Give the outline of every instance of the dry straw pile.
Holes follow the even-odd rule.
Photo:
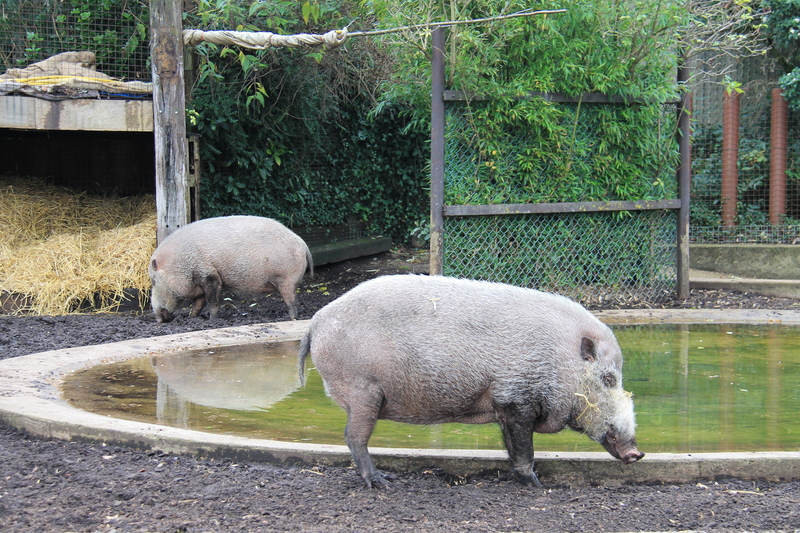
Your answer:
[[[156,245],[156,224],[155,205],[153,196],[127,197],[95,197],[48,185],[36,179],[0,177],[0,299],[6,302],[6,309],[16,313],[43,315],[57,315],[91,311],[108,312],[116,310],[127,298],[124,289],[138,289],[138,304],[143,310],[150,283],[146,267]]]

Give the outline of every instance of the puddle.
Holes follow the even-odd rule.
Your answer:
[[[634,393],[637,415],[639,448],[648,453],[667,452],[800,451],[800,328],[784,326],[724,325],[671,325],[617,326],[613,327],[625,355],[624,387]],[[313,369],[308,371],[306,387],[300,389],[296,366],[297,341],[242,345],[135,359],[109,365],[99,365],[65,377],[63,396],[80,409],[119,418],[209,432],[294,442],[342,444],[346,414],[325,395],[320,377]],[[451,424],[419,426],[380,420],[369,444],[373,447],[477,449],[504,449],[497,425]],[[537,451],[603,451],[600,445],[573,431],[566,430],[556,435],[533,435]]]

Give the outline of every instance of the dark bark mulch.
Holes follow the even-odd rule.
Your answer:
[[[291,467],[165,455],[111,446],[30,438],[0,423],[0,531],[31,532],[52,531],[101,532],[312,531],[668,531],[676,530],[753,531],[800,529],[800,483],[758,483],[726,479],[681,485],[655,483],[614,487],[581,487],[555,486],[538,489],[523,488],[506,473],[455,479],[436,470],[397,473],[387,490],[366,490],[353,468]],[[151,314],[128,313],[41,317],[0,316],[0,359],[48,350],[152,336],[286,319],[286,308],[276,295],[254,300],[231,299],[215,320],[188,318],[185,311],[171,324],[157,324]],[[315,279],[307,279],[301,293],[300,319],[310,318],[316,310],[360,282],[375,276],[400,272],[425,273],[426,261],[407,250],[317,268]],[[662,303],[632,302],[625,307],[797,309],[800,301],[731,291],[694,291],[688,300]]]

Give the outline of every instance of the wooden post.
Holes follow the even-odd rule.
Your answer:
[[[677,255],[676,268],[677,272],[676,289],[678,298],[685,299],[690,296],[689,269],[690,262],[689,231],[691,175],[691,135],[690,118],[692,110],[692,95],[686,91],[681,93],[681,98],[678,108],[678,123],[680,166],[677,173],[679,198],[681,202],[678,213],[677,230]],[[678,70],[678,85],[685,88],[689,78],[689,72],[687,67],[681,65]]]
[[[432,33],[432,97],[431,120],[431,188],[430,192],[431,214],[430,248],[429,269],[431,275],[443,275],[443,268],[444,172],[444,137],[445,129],[444,86],[445,82],[444,49],[445,43],[443,27],[436,27]]]
[[[726,90],[723,100],[723,124],[722,157],[721,193],[722,215],[722,225],[729,228],[736,226],[736,216],[738,196],[738,156],[740,115],[739,92]]]
[[[200,134],[196,133],[187,133],[188,148],[187,161],[188,159],[187,174],[187,184],[189,192],[189,205],[188,209],[189,215],[189,222],[193,222],[201,219],[200,197],[201,175],[200,144]]]
[[[773,88],[772,93],[771,126],[770,155],[769,213],[770,223],[774,225],[781,224],[786,212],[786,172],[788,145],[788,115],[787,104],[781,88]]]
[[[183,73],[184,68],[182,34],[182,2],[177,0],[150,0],[151,50],[155,150],[157,233],[157,239],[159,243],[170,234],[189,222],[188,193],[186,170],[187,160],[187,143],[185,119],[185,95]]]

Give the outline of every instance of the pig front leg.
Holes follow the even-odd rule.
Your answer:
[[[532,485],[538,487],[543,487],[533,469],[534,465],[533,430],[534,422],[530,414],[521,411],[514,405],[500,408],[498,413],[498,422],[501,428],[505,445],[507,449],[512,468],[516,474],[520,483],[524,485]]]

